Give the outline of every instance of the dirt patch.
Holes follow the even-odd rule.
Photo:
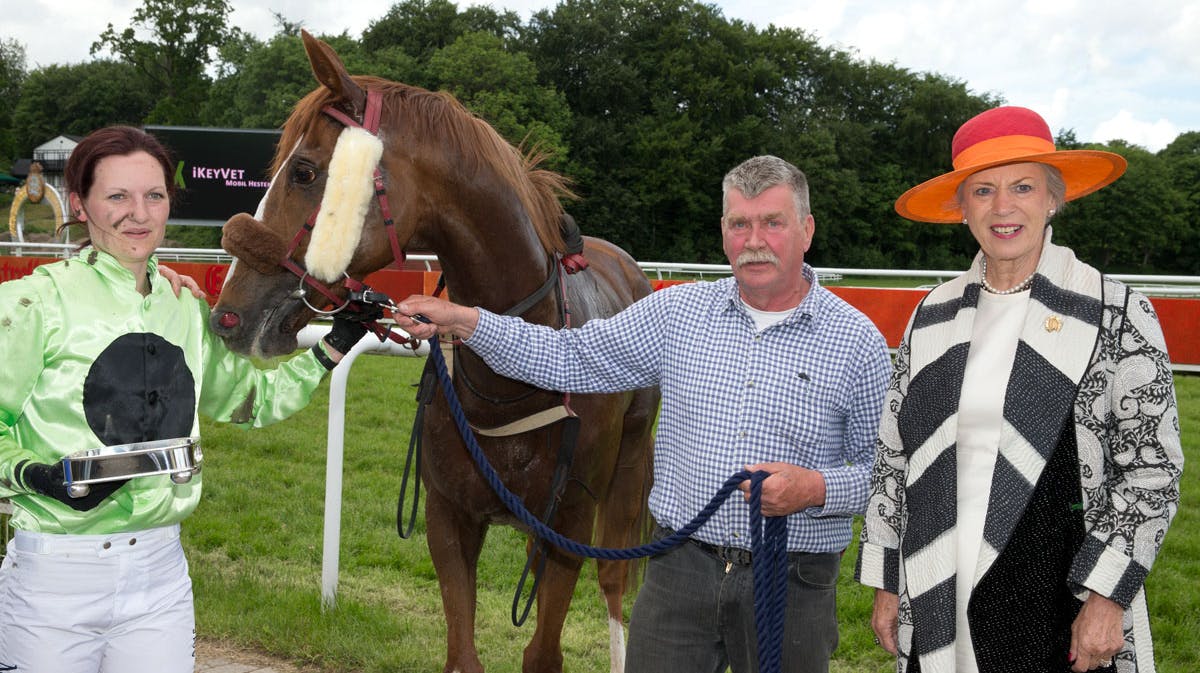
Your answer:
[[[258,669],[269,669],[273,673],[321,673],[321,669],[315,666],[297,665],[284,659],[255,650],[235,645],[224,641],[201,638],[197,638],[195,646],[196,658],[196,671],[200,673],[216,667],[215,665],[222,662],[252,666]]]

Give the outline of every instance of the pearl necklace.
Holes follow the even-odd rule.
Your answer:
[[[1029,289],[1036,274],[1036,270],[1018,284],[1006,290],[998,290],[990,285],[986,278],[987,264],[985,255],[981,261],[981,282],[984,289],[991,294],[1002,295],[1009,295],[1018,293]]]

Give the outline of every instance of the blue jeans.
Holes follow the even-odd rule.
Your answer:
[[[733,673],[758,673],[758,664],[753,593],[753,574],[750,565],[729,565],[693,543],[687,543],[650,559],[630,617],[625,673],[661,673],[668,670],[684,673],[722,673],[729,667]],[[789,553],[788,586],[781,669],[785,673],[828,673],[830,656],[837,645],[836,586],[840,565],[840,553]]]

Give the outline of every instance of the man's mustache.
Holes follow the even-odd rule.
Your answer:
[[[758,250],[745,250],[735,259],[735,265],[739,267],[749,264],[758,263],[768,263],[777,266],[781,263],[778,258],[770,250],[764,249]]]

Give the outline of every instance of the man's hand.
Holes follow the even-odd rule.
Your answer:
[[[766,471],[771,475],[762,481],[761,511],[764,516],[785,516],[809,507],[824,505],[825,499],[825,485],[824,478],[819,472],[784,462],[754,464],[745,468],[748,472]],[[750,498],[750,480],[742,482],[739,487],[748,502]]]
[[[161,264],[157,267],[160,275],[170,283],[172,290],[176,297],[180,296],[181,290],[186,287],[195,298],[204,300],[208,295],[202,290],[196,281],[191,276],[180,274],[172,269]]]
[[[479,322],[479,313],[477,309],[459,305],[433,297],[418,295],[413,295],[400,302],[394,315],[397,325],[414,337],[421,339],[428,339],[439,333],[452,333],[463,339],[468,339],[474,332]]]
[[[88,511],[94,508],[128,481],[129,479],[91,484],[88,495],[78,498],[72,498],[69,494],[65,482],[64,469],[61,462],[52,465],[27,462],[18,467],[19,479],[30,491],[56,499],[78,511]]]

